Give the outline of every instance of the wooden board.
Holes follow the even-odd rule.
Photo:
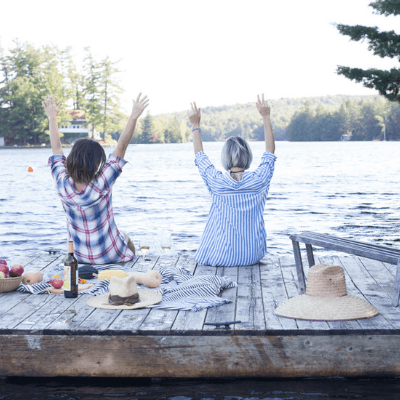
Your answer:
[[[400,375],[400,335],[394,335],[351,335],[347,336],[335,335],[314,336],[302,335],[278,336],[122,336],[51,335],[0,335],[0,375],[37,376],[43,377],[66,376],[113,377],[159,377],[202,378],[253,377],[276,378],[289,377],[293,378],[340,376],[349,377],[358,376],[391,377]]]
[[[171,333],[175,333],[197,335],[201,334],[203,327],[204,320],[207,312],[207,308],[198,312],[186,311],[182,310],[178,311],[177,315],[171,328]],[[201,269],[197,269],[197,264],[193,258],[185,258],[181,257],[179,261],[177,266],[180,268],[184,268],[190,271],[194,276],[198,276],[202,273]],[[211,267],[210,273],[215,274],[215,268]]]
[[[88,283],[84,284],[78,284],[78,291],[83,291],[88,289],[94,286],[96,284],[92,283]],[[62,288],[57,289],[53,287],[49,287],[48,290],[50,293],[55,294],[64,294],[64,289]]]
[[[293,257],[267,259],[255,266],[241,267],[213,267],[196,264],[193,257],[152,257],[150,261],[145,261],[140,257],[125,265],[135,270],[144,272],[166,263],[186,268],[197,276],[208,274],[227,275],[238,283],[238,287],[225,290],[221,293],[221,297],[229,299],[231,303],[199,312],[148,309],[119,311],[109,310],[99,310],[86,306],[87,296],[80,296],[76,299],[66,299],[62,296],[48,295],[34,295],[15,292],[5,294],[2,298],[0,314],[0,333],[22,334],[39,332],[46,334],[61,333],[107,335],[111,334],[189,336],[211,335],[218,336],[275,334],[280,335],[307,334],[320,335],[327,331],[333,334],[355,334],[359,332],[376,334],[389,332],[396,335],[400,330],[400,310],[391,306],[391,300],[388,292],[394,276],[382,262],[353,257],[315,257],[316,262],[345,266],[345,270],[348,293],[365,299],[375,306],[381,314],[376,318],[339,322],[326,322],[302,321],[280,317],[274,314],[275,308],[287,299],[298,295],[298,284]],[[30,261],[26,259],[26,265],[44,272],[51,270],[62,261],[63,256],[43,254]],[[231,325],[231,329],[226,330],[203,324],[207,322],[224,322],[242,320],[241,324]],[[305,251],[302,255],[306,273],[309,269]]]
[[[221,294],[221,298],[222,298],[232,301],[220,307],[214,307],[207,310],[206,316],[204,322],[211,323],[231,322],[236,320],[236,313],[237,287],[224,290]],[[203,330],[206,334],[225,335],[233,334],[235,327],[234,325],[230,325],[229,329],[222,328],[215,325],[204,325]],[[238,271],[239,267],[217,267],[217,272],[215,273],[219,276],[227,276],[237,283],[238,281]]]
[[[279,260],[269,260],[264,263],[260,264],[260,271],[264,311],[264,317],[266,325],[266,330],[297,330],[298,328],[296,321],[294,319],[284,318],[275,314],[274,312],[277,307],[288,299],[279,262]]]

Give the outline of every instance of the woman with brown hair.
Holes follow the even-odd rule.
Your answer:
[[[46,114],[49,119],[50,137],[53,155],[49,160],[51,167],[52,175],[56,182],[57,188],[67,219],[68,240],[73,241],[75,256],[80,263],[103,264],[128,261],[133,259],[135,252],[134,246],[127,233],[118,230],[114,219],[112,203],[112,186],[121,173],[126,162],[123,158],[134,132],[137,120],[148,105],[147,95],[142,100],[140,93],[133,107],[131,115],[125,128],[120,137],[116,148],[107,160],[104,150],[98,142],[88,139],[81,139],[76,142],[67,158],[64,156],[58,131],[57,118],[61,104],[56,105],[54,96],[48,96],[43,103]]]

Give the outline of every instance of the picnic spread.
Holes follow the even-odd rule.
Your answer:
[[[146,307],[180,310],[199,311],[207,308],[220,306],[232,301],[218,296],[225,289],[232,288],[238,285],[231,278],[212,275],[194,276],[187,270],[169,265],[159,265],[159,271],[151,270],[144,273],[124,268],[117,264],[81,266],[88,280],[91,272],[93,278],[89,284],[84,278],[79,280],[83,282],[78,285],[79,295],[90,295],[86,304],[93,307],[111,309],[132,309]],[[42,275],[40,271],[29,271],[30,281],[23,284],[19,278],[19,284],[13,289],[19,292],[37,295],[50,293],[63,295],[64,291],[60,284],[64,264],[60,263],[55,269]]]

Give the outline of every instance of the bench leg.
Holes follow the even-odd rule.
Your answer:
[[[315,265],[315,262],[313,254],[313,249],[311,244],[306,244],[306,248],[308,260],[309,266],[311,267]]]
[[[300,294],[305,294],[305,279],[304,272],[301,255],[299,244],[299,242],[293,241],[292,242],[297,272],[299,285],[299,290]]]
[[[393,306],[397,307],[399,305],[400,291],[400,257],[397,264],[396,276],[395,281],[393,294],[392,301]]]

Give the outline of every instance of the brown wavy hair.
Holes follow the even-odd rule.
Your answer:
[[[96,141],[89,139],[80,139],[75,142],[70,153],[67,158],[67,169],[70,176],[75,182],[87,184],[97,178],[100,173],[102,168],[106,162],[106,155],[102,146]]]

